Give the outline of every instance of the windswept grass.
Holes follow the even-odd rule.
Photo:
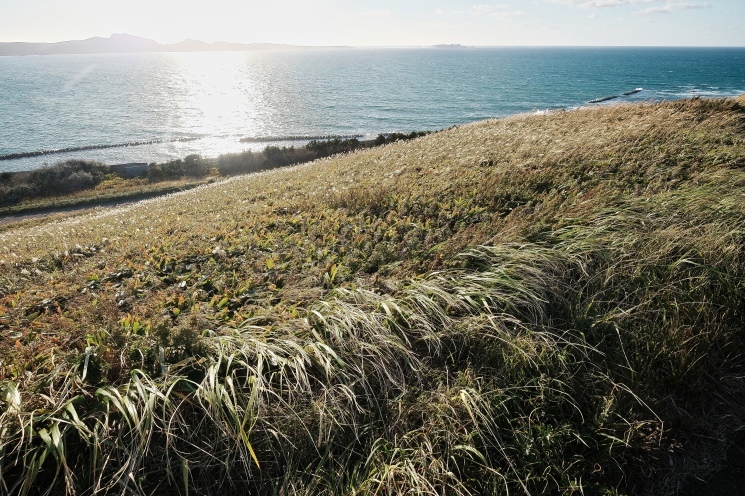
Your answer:
[[[687,476],[710,472],[745,419],[742,382],[745,260],[745,114],[742,105],[732,100],[700,100],[576,111],[489,121],[290,169],[237,178],[118,210],[0,233],[0,491],[15,494],[673,494]]]

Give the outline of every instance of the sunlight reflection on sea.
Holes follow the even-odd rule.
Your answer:
[[[0,156],[81,147],[99,148],[0,161],[0,170],[27,170],[71,158],[88,158],[110,163],[139,161],[160,162],[195,153],[210,156],[250,149],[261,150],[268,142],[239,143],[241,137],[355,135],[373,136],[380,132],[434,130],[492,117],[586,105],[588,101],[613,95],[620,97],[603,104],[698,96],[733,96],[745,92],[745,49],[663,48],[559,48],[349,49],[231,52],[65,55],[36,57],[0,57]],[[270,142],[276,146],[303,145],[304,140]],[[624,97],[621,93],[640,87],[645,91]],[[134,143],[138,146],[102,148]]]

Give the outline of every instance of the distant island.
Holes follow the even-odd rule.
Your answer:
[[[166,52],[236,51],[308,49],[317,48],[347,48],[345,47],[313,47],[266,43],[256,43],[246,44],[242,43],[218,42],[211,43],[195,40],[187,40],[174,44],[162,44],[149,39],[127,34],[113,34],[109,38],[95,37],[83,40],[64,41],[53,43],[13,42],[0,42],[0,56],[40,55],[75,54],[120,53]]]
[[[452,48],[469,48],[460,44],[438,44],[431,47],[436,48],[447,48],[445,49]]]

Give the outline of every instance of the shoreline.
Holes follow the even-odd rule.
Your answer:
[[[348,139],[353,138],[365,141],[381,132],[365,132],[360,131],[351,134],[319,133],[255,136],[224,135],[188,136],[173,138],[158,138],[111,143],[84,144],[26,151],[18,151],[0,154],[0,174],[30,172],[66,160],[89,160],[102,162],[109,165],[134,162],[160,163],[172,160],[183,159],[186,155],[196,154],[206,157],[215,157],[221,154],[262,150],[256,146],[264,147],[283,142],[298,147],[315,140]],[[489,119],[507,118],[518,115],[572,110],[592,106],[611,104],[627,104],[696,98],[739,98],[740,94],[709,95],[696,89],[687,94],[659,95],[656,89],[639,87],[632,89],[617,89],[615,93],[593,98],[588,94],[584,100],[558,107],[535,108],[501,115],[485,116],[472,121],[458,122],[430,129],[425,126],[419,128],[430,132]],[[78,152],[104,152],[108,150],[129,150],[125,153],[72,155]],[[44,160],[43,163],[26,164],[11,168],[18,161],[24,162],[33,159]],[[188,144],[202,142],[201,146],[189,147]],[[399,133],[402,131],[386,131],[381,134]],[[647,93],[651,93],[648,97],[640,98]],[[171,145],[167,150],[163,147]]]
[[[170,143],[177,143],[197,141],[205,138],[176,138],[168,140],[154,140],[108,145],[92,145],[26,152],[13,153],[0,156],[0,167],[2,162],[44,156],[44,157],[81,151],[99,150],[115,148],[122,148]],[[251,151],[252,153],[263,152],[266,148],[276,146],[271,143],[294,142],[302,142],[303,146],[312,141],[321,141],[346,140],[357,139],[362,147],[372,144],[376,139],[359,139],[368,135],[352,134],[348,135],[289,136],[263,137],[248,137],[239,139],[238,143],[266,144],[265,149],[255,150],[251,148],[236,152],[223,152],[215,156],[202,157],[209,160],[218,158],[222,155],[227,155]],[[32,169],[0,171],[0,175],[9,175],[14,178],[26,176],[37,170],[71,160],[81,160],[95,162],[102,162],[99,160],[82,157],[70,157]],[[378,135],[409,134],[401,132],[386,132]],[[170,160],[182,160],[187,156],[178,156]],[[147,160],[142,163],[154,164],[163,163]],[[440,130],[432,130],[430,131],[412,131],[417,133],[424,132],[436,132]],[[106,164],[107,166],[112,167],[123,164]],[[293,145],[287,146],[282,145],[283,149],[297,146]]]
[[[57,213],[72,212],[102,207],[118,206],[124,204],[131,203],[189,189],[205,183],[206,182],[180,187],[167,187],[161,190],[146,192],[126,192],[121,195],[115,195],[104,198],[97,197],[85,198],[60,205],[51,204],[31,205],[29,207],[15,206],[0,208],[0,226],[33,218],[45,217]],[[266,143],[286,141],[303,138],[312,141],[328,142],[351,139],[357,141],[359,149],[363,149],[376,146],[376,139],[358,140],[361,135],[325,135],[323,136],[297,136],[255,137],[241,138],[239,142],[260,143]],[[7,184],[11,182],[26,179],[32,174],[34,170],[0,172],[0,175]],[[558,112],[594,108],[593,102],[587,102],[591,105],[585,105],[572,109],[562,109],[532,112],[528,114],[543,115]],[[745,105],[745,92],[737,96],[726,98]],[[382,133],[378,136],[402,136],[406,133]],[[206,158],[207,161],[213,161],[224,155],[232,155],[236,153],[226,153],[213,157]],[[424,135],[435,131],[411,132],[412,135]],[[80,150],[101,148],[96,146],[77,148]],[[184,141],[193,139],[175,139],[169,141]],[[129,145],[110,145],[115,148]],[[269,144],[264,150],[274,146]],[[149,144],[154,142],[142,142],[142,144]],[[526,115],[522,113],[513,116]],[[639,92],[637,87],[634,93]],[[243,175],[239,173],[230,175]],[[244,172],[249,174],[254,171]],[[297,163],[287,165],[299,165]],[[634,103],[624,103],[628,105]]]
[[[288,147],[302,148],[312,141],[326,141],[356,139],[363,143],[374,140],[377,135],[403,134],[398,131],[370,133],[307,135],[227,137],[188,137],[168,139],[154,139],[112,144],[96,144],[9,153],[0,156],[0,174],[18,174],[27,173],[70,160],[82,160],[100,162],[110,166],[126,163],[164,163],[175,160],[182,160],[189,155],[199,155],[205,158],[217,158],[221,155],[249,152],[258,153],[263,151],[268,147]],[[202,141],[205,146],[188,146]],[[161,148],[169,146],[167,151]]]
[[[46,216],[59,212],[86,210],[102,206],[113,206],[161,196],[213,182],[216,177],[230,177],[301,164],[330,156],[374,147],[402,140],[408,140],[427,135],[430,131],[379,134],[375,139],[366,140],[333,138],[318,141],[312,140],[302,148],[267,146],[260,152],[229,153],[209,158],[193,155],[165,163],[153,163],[129,164],[135,172],[130,174],[124,164],[108,165],[82,160],[72,160],[32,171],[7,172],[0,174],[0,192],[12,198],[19,190],[27,196],[15,196],[15,202],[11,199],[7,205],[0,207],[0,225],[21,221],[26,219]],[[56,193],[72,186],[80,182],[80,177],[87,177],[90,182],[66,195]],[[97,192],[97,186],[109,180],[109,187]],[[153,186],[148,192],[141,189],[148,184]],[[178,181],[189,180],[186,184],[173,184]]]
[[[261,151],[262,147],[272,146],[276,143],[286,143],[296,147],[303,146],[311,141],[354,138],[364,142],[379,134],[394,134],[402,131],[370,132],[360,132],[350,134],[318,133],[258,136],[244,136],[232,135],[166,138],[156,138],[115,143],[84,144],[26,151],[18,151],[0,154],[0,174],[30,172],[66,160],[89,160],[102,162],[108,165],[136,162],[159,163],[181,159],[190,154],[196,154],[209,158],[228,153],[240,153],[246,151]],[[636,88],[629,90],[619,90],[615,93],[579,101],[575,104],[558,107],[538,108],[510,113],[503,115],[486,116],[472,121],[458,122],[436,128],[419,127],[430,132],[490,119],[508,118],[513,116],[537,113],[547,113],[559,111],[568,111],[587,107],[611,104],[630,104],[695,98],[724,99],[738,99],[743,94],[715,95],[703,94],[695,90],[685,95],[669,95],[669,97],[656,97],[656,90],[649,88]],[[85,154],[73,155],[79,152],[103,152],[107,150],[130,150],[126,153],[106,156]],[[26,161],[30,159],[46,160],[42,163],[26,164],[11,168],[18,161]],[[189,148],[188,143],[204,142],[203,146]],[[168,152],[157,147],[172,145]],[[644,100],[638,95],[653,93]]]

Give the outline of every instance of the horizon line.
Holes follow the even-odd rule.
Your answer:
[[[307,45],[282,42],[256,41],[232,41],[218,40],[209,42],[193,38],[186,38],[177,42],[162,42],[142,36],[125,33],[113,33],[109,36],[93,36],[88,38],[53,41],[0,41],[0,43],[54,44],[70,42],[87,41],[95,38],[106,39],[111,39],[117,36],[127,36],[153,42],[163,46],[176,45],[189,42],[203,43],[208,45],[223,44],[248,45],[271,45],[302,48],[353,48],[368,49],[383,48],[387,49],[408,48],[448,48],[452,49],[463,48],[745,48],[745,44],[739,45],[701,45],[667,44],[646,45],[642,44],[600,44],[596,45],[584,44],[554,44],[550,45],[542,44],[466,44],[455,42],[448,42],[429,44],[407,44],[373,45],[340,44],[328,45]]]

